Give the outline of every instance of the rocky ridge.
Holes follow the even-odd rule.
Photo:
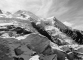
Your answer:
[[[82,43],[83,45],[82,40],[83,36],[82,31],[77,30],[73,29],[71,29],[67,26],[64,25],[64,24],[54,17],[46,18],[40,18],[38,17],[34,14],[30,12],[20,10],[15,13],[13,14],[9,13],[11,12],[3,13],[3,11],[0,15],[0,38],[1,44],[0,45],[1,47],[2,45],[3,43],[1,42],[6,42],[5,41],[7,42],[5,43],[8,47],[10,52],[7,54],[11,54],[7,56],[11,57],[11,59],[16,60],[28,60],[33,56],[39,55],[38,56],[39,60],[54,60],[52,59],[59,60],[65,60],[65,58],[70,59],[68,60],[73,60],[78,59],[78,60],[83,58],[81,53],[83,53],[82,48],[81,50],[82,46]],[[4,60],[1,56],[0,59]],[[5,59],[5,54],[3,56]],[[46,57],[50,57],[50,59],[49,59]],[[10,59],[9,57],[8,60]],[[1,50],[3,48],[0,49]]]

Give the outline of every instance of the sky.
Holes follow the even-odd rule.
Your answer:
[[[37,16],[45,18],[54,16],[59,20],[72,27],[80,30],[83,30],[83,26],[82,28],[83,24],[83,0],[4,0],[0,1],[0,9],[1,9],[5,11],[15,12],[15,11],[19,10],[23,10],[30,11],[37,15]]]

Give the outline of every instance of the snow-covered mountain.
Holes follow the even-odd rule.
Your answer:
[[[60,59],[64,60],[66,56],[68,60],[73,59],[74,59],[74,54],[75,55],[74,53],[79,53],[77,54],[83,53],[82,50],[79,49],[82,48],[83,40],[82,42],[83,38],[83,32],[75,29],[73,29],[65,25],[61,22],[55,17],[44,18],[40,18],[31,12],[22,10],[20,10],[18,11],[13,14],[9,12],[4,13],[4,12],[1,11],[0,18],[0,36],[1,40],[0,41],[4,41],[6,40],[8,45],[11,50],[11,53],[9,54],[12,54],[13,59],[21,59],[21,58],[26,60],[31,58],[32,59],[31,57],[34,56],[39,55],[36,57],[43,59],[47,59],[49,60],[47,57],[50,57],[50,60],[57,59],[60,60]],[[73,57],[71,57],[71,52],[73,55],[72,55]],[[78,57],[78,58],[80,57],[76,55]],[[43,54],[44,56],[41,55]],[[76,56],[75,58],[77,59]],[[73,52],[72,50],[73,48]],[[54,58],[55,56],[56,58]],[[57,54],[57,57],[56,56]]]

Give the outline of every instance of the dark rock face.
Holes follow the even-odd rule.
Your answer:
[[[10,25],[6,27],[9,29],[14,29],[16,27],[14,25]]]
[[[50,40],[49,42],[48,38],[45,37],[38,34],[33,34],[29,35],[26,39],[25,38],[23,42],[27,42],[27,47],[33,50],[34,51],[36,51],[38,53],[42,53],[45,48],[50,44]]]
[[[41,55],[39,58],[39,60],[57,60],[56,56],[57,58],[57,55],[55,54],[51,55],[49,55],[43,56]]]
[[[61,32],[67,35],[67,36],[72,38],[72,41],[73,39],[76,43],[80,44],[83,44],[83,35],[82,31],[73,29],[71,29],[67,26],[65,25],[55,18],[54,19],[55,23],[54,26],[60,29]]]
[[[13,57],[14,59],[15,60],[25,60],[21,57],[22,58],[17,57]]]
[[[33,27],[42,35],[46,36],[47,38],[53,42],[52,38],[51,37],[48,33],[49,32],[45,31],[45,29],[40,25],[36,25],[36,23],[32,22],[31,22]]]
[[[3,41],[3,42],[1,41],[0,42],[2,42],[2,43],[0,43],[0,60],[13,60],[13,58],[11,57],[11,51],[10,48],[8,47],[8,45],[6,45],[6,43],[5,44],[3,42],[5,42]],[[1,39],[0,39],[1,40]]]
[[[18,56],[24,53],[21,49],[17,48],[15,48],[14,51],[16,56]]]
[[[79,44],[83,44],[83,34],[78,30],[64,29],[66,30],[61,31],[64,33],[68,36],[72,38],[75,42]]]
[[[16,31],[18,35],[19,34],[23,34],[24,35],[32,33],[31,32],[24,29],[20,27],[16,27],[13,31]]]
[[[19,36],[24,35],[26,35],[32,33],[31,31],[28,31],[23,28],[19,27],[15,27],[14,25],[9,25],[11,26],[5,26],[5,28],[1,28],[0,31],[4,31],[4,33],[1,33],[1,35],[5,33],[9,33],[7,34],[11,37],[15,35],[16,36],[17,35],[21,35]]]
[[[3,14],[2,10],[0,10],[0,14]]]
[[[65,53],[56,49],[54,49],[54,54],[58,55],[57,56],[57,59],[60,60],[65,60],[65,57],[67,57]]]
[[[29,60],[31,55],[32,55],[33,51],[32,51],[29,49],[28,49],[26,45],[25,46],[25,48],[23,44],[22,46],[20,42],[19,44],[19,41],[13,39],[13,42],[12,39],[9,40],[1,38],[0,41],[0,60],[24,60],[24,58],[22,57],[18,57],[24,54],[23,53],[27,54],[26,53],[28,54],[25,56],[29,57],[27,59]],[[27,43],[23,43],[25,44]]]
[[[73,39],[79,44],[83,44],[83,36],[82,32],[81,32],[77,30],[78,31],[74,31],[76,34],[77,36]]]
[[[50,55],[54,53],[52,50],[51,46],[49,45],[44,49],[45,50],[41,53],[45,55]]]

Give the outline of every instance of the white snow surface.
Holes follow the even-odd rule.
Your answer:
[[[34,56],[28,60],[39,60],[39,56],[37,55]]]

